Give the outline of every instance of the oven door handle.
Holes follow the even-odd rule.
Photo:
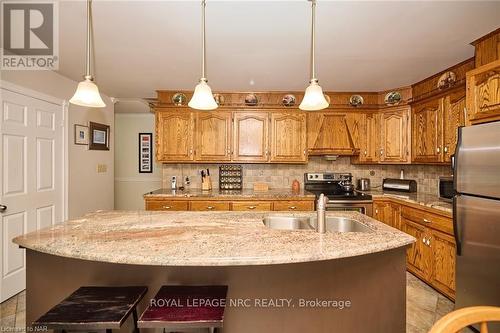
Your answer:
[[[373,204],[373,200],[329,200],[326,205],[331,204]]]

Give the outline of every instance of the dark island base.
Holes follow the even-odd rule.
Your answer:
[[[117,264],[97,262],[60,257],[27,250],[27,268],[26,319],[28,324],[32,322],[79,287],[87,285],[102,286],[146,285],[150,289],[137,309],[142,312],[161,285],[170,284],[202,285],[225,284],[229,286],[228,299],[250,299],[251,307],[226,307],[223,333],[312,332],[371,333],[375,332],[394,333],[405,332],[406,299],[405,247],[392,250],[363,256],[317,262],[255,266],[199,267],[170,267]],[[333,308],[299,308],[300,299],[349,300],[352,307],[341,310]],[[254,307],[256,299],[291,299],[295,307],[286,308]],[[131,332],[130,318],[121,331]]]

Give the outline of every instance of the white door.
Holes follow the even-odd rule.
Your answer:
[[[1,226],[0,231],[1,259],[0,302],[25,289],[25,250],[20,249],[12,241],[16,236],[52,225],[62,220],[64,207],[63,188],[64,177],[63,162],[63,110],[62,106],[13,92],[5,89],[1,89],[0,140],[0,214]]]

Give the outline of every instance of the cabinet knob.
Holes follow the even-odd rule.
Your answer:
[[[448,148],[446,145],[444,148],[444,153],[448,153]]]
[[[423,244],[427,244],[427,240],[426,237],[423,237],[422,240]]]
[[[380,156],[384,155],[383,154],[383,149],[381,149],[380,152]]]
[[[251,210],[256,209],[256,206],[247,206],[247,208]]]
[[[207,206],[208,211],[209,210],[213,210],[215,208],[212,206]]]
[[[433,222],[432,221],[425,218],[423,218],[423,222],[428,224],[429,223]]]
[[[290,206],[289,208],[290,210],[294,210],[298,207],[294,206]]]
[[[440,153],[441,150],[440,147],[437,147],[436,151],[438,152],[436,153]]]
[[[367,150],[364,150],[364,155],[367,156]]]
[[[171,206],[162,206],[163,209],[171,209]]]
[[[378,209],[375,209],[375,214],[378,214],[379,213]]]
[[[427,246],[429,246],[430,248],[431,244],[431,239],[430,236],[427,240]]]

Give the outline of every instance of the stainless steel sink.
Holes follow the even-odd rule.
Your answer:
[[[287,230],[310,230],[314,229],[309,222],[309,218],[294,217],[280,216],[271,216],[263,219],[264,225],[272,229]]]
[[[326,231],[333,232],[373,232],[373,230],[361,223],[355,220],[347,218],[341,217],[326,217]],[[316,217],[312,217],[310,219],[310,223],[315,229],[316,223]]]

